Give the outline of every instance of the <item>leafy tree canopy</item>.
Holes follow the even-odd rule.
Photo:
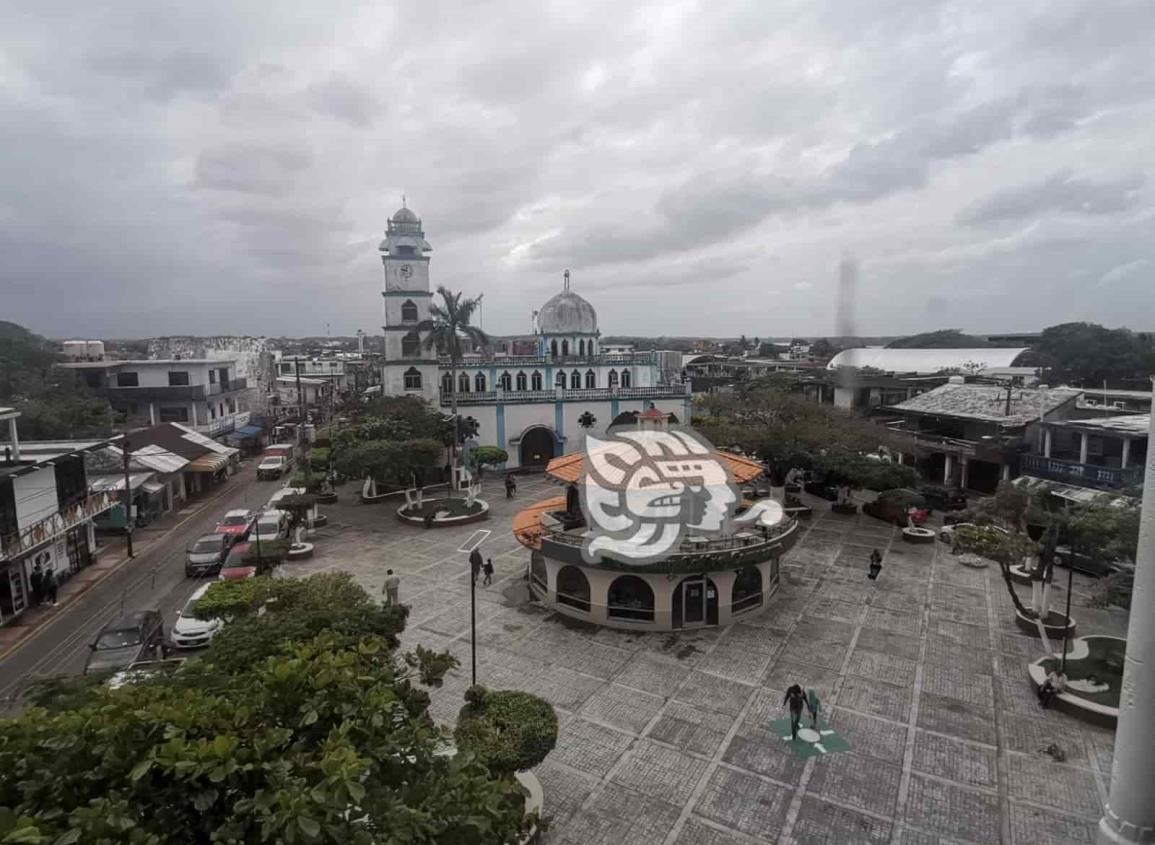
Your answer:
[[[887,348],[984,348],[994,345],[982,338],[965,334],[960,329],[942,329],[901,338],[894,340],[887,344]]]
[[[1150,377],[1155,370],[1155,339],[1150,335],[1142,335],[1125,328],[1109,329],[1094,323],[1076,322],[1053,326],[1043,330],[1038,346],[1038,351],[1047,370],[1047,378],[1051,384],[1065,383],[1088,387],[1101,387],[1104,381],[1112,384]]]
[[[375,440],[358,444],[342,450],[336,461],[336,469],[343,475],[354,478],[370,476],[380,483],[389,482],[405,485],[415,482],[421,486],[427,469],[437,466],[444,457],[444,445],[429,438],[403,441]]]
[[[497,465],[506,463],[510,459],[506,450],[496,446],[478,446],[470,452],[470,458],[474,465],[480,467]]]

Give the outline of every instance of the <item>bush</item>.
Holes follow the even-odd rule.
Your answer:
[[[506,463],[510,459],[506,450],[496,446],[479,446],[470,451],[470,459],[474,466],[480,467],[493,466]]]
[[[316,472],[302,470],[296,473],[290,478],[288,486],[295,488],[304,489],[308,493],[315,493],[319,491],[323,484],[324,480],[324,475]]]
[[[315,468],[327,467],[331,454],[330,448],[315,445],[308,453],[308,459],[310,467]]]
[[[557,717],[551,705],[537,696],[517,691],[501,691],[491,692],[480,686],[468,688],[465,696],[467,703],[460,711],[454,735],[458,748],[472,754],[483,762],[493,774],[506,777],[538,765],[556,745],[558,728]]]

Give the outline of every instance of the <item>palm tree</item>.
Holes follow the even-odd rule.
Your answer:
[[[460,436],[457,397],[458,390],[457,373],[462,357],[462,340],[469,340],[470,346],[485,345],[490,342],[488,335],[478,327],[470,325],[470,320],[480,304],[480,297],[466,298],[460,293],[454,293],[439,285],[437,291],[442,303],[430,305],[430,318],[418,324],[418,332],[428,332],[423,343],[426,350],[436,348],[443,354],[447,354],[451,364],[451,411],[453,419],[453,438],[451,448],[451,468],[456,466],[458,443]],[[452,491],[452,477],[449,481],[450,494]]]

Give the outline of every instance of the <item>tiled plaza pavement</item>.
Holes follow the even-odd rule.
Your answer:
[[[725,845],[732,843],[854,843],[1055,845],[1092,842],[1109,776],[1113,735],[1055,711],[1040,711],[1024,673],[1024,659],[1038,656],[1039,644],[1015,628],[1009,596],[997,571],[965,569],[941,545],[906,545],[891,528],[867,516],[839,517],[815,500],[815,518],[784,562],[782,588],[765,608],[724,629],[646,634],[584,628],[526,602],[523,574],[529,555],[509,534],[513,511],[559,489],[543,478],[522,478],[516,500],[507,501],[496,482],[486,486],[492,517],[476,525],[428,530],[399,524],[393,514],[396,504],[365,506],[351,502],[356,490],[346,486],[339,504],[327,509],[333,526],[318,533],[316,558],[292,567],[299,573],[345,569],[378,595],[388,566],[400,573],[402,601],[412,608],[404,643],[450,650],[463,662],[433,696],[433,716],[452,725],[469,678],[469,565],[458,547],[477,528],[493,531],[481,549],[497,568],[494,585],[478,590],[478,677],[491,688],[517,688],[540,695],[556,705],[561,726],[557,747],[537,772],[543,784],[552,845]],[[851,742],[851,752],[801,761],[770,733],[769,721],[782,716],[783,691],[793,681],[816,688],[835,728]],[[1125,631],[1125,617],[1084,607],[1087,583],[1077,576],[1074,602],[1080,633]],[[875,584],[865,578],[869,553],[876,546],[885,553],[883,574]],[[1067,754],[1061,764],[1042,751],[1054,742]]]

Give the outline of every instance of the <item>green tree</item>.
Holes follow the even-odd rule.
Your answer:
[[[450,358],[451,393],[451,415],[454,422],[454,432],[451,445],[451,464],[456,465],[459,445],[458,426],[458,395],[457,372],[460,367],[463,354],[463,340],[468,341],[471,346],[487,345],[490,337],[479,328],[469,324],[480,303],[480,297],[464,298],[462,293],[454,293],[439,285],[437,292],[442,302],[430,305],[431,318],[419,324],[418,331],[427,332],[424,345],[427,350],[435,348]]]
[[[470,458],[473,464],[478,467],[494,466],[506,463],[510,459],[506,450],[496,446],[479,446],[470,451]]]
[[[558,729],[557,717],[552,707],[539,697],[519,691],[490,691],[479,685],[469,687],[465,694],[466,703],[460,710],[454,736],[458,748],[473,754],[485,764],[493,774],[507,778],[519,771],[531,769],[543,761],[556,744]]]
[[[1049,327],[1042,332],[1037,349],[1047,372],[1046,376],[1051,384],[1067,383],[1088,387],[1101,387],[1104,382],[1115,383],[1150,377],[1155,370],[1155,342],[1150,335],[1139,335],[1125,328],[1109,329],[1097,324],[1076,321]]]
[[[887,344],[887,348],[985,348],[991,346],[985,339],[965,334],[960,329],[944,329],[896,339]]]

